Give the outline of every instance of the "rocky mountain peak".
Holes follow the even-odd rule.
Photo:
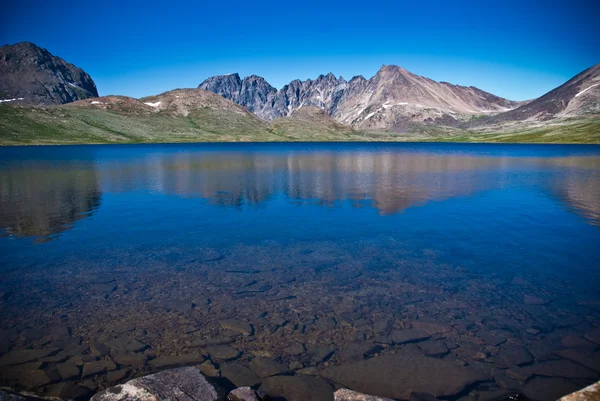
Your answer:
[[[382,65],[377,74],[401,74],[412,75],[412,73],[402,67],[395,65]]]
[[[219,94],[225,98],[233,101],[237,103],[239,99],[239,93],[242,85],[242,81],[238,73],[232,73],[230,74],[221,75],[210,77],[203,82],[197,87],[200,89]]]
[[[29,42],[23,42],[12,45],[7,45],[0,47],[0,100],[37,105],[63,104],[79,100],[98,96],[96,85],[90,76],[83,70],[50,53],[49,51]]]
[[[210,78],[200,85],[201,88],[217,93],[246,107],[265,120],[269,120],[290,116],[297,110],[311,106],[319,108],[339,122],[359,128],[388,129],[399,126],[405,126],[407,121],[429,121],[438,123],[442,121],[457,121],[458,117],[482,113],[497,112],[516,107],[516,103],[498,97],[475,88],[462,87],[445,83],[440,83],[412,73],[401,67],[394,65],[383,65],[377,73],[368,80],[361,76],[357,76],[348,81],[331,73],[303,81],[295,79],[277,91],[262,78],[255,76],[247,77],[238,85],[228,83],[222,76]]]

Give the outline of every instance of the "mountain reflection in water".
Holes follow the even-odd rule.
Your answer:
[[[514,183],[536,185],[535,181],[540,181],[539,188],[588,220],[589,224],[600,224],[600,156],[540,157],[521,157],[467,154],[390,151],[354,151],[292,150],[288,152],[259,151],[204,151],[200,148],[188,150],[184,146],[181,151],[153,152],[146,154],[135,152],[123,158],[113,157],[103,160],[101,151],[86,159],[6,162],[0,170],[0,225],[9,235],[51,237],[71,228],[76,221],[86,218],[101,205],[102,192],[119,193],[137,191],[206,199],[212,206],[239,207],[265,204],[274,196],[283,195],[290,203],[317,205],[328,207],[344,204],[357,208],[374,207],[383,215],[398,213],[414,206],[455,197],[465,197],[477,192],[501,188]],[[525,170],[525,176],[510,175]]]

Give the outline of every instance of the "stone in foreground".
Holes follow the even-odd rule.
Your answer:
[[[393,401],[392,399],[363,394],[361,393],[346,389],[338,389],[334,394],[334,401]]]
[[[229,393],[227,397],[227,401],[261,401],[266,400],[266,395],[262,392],[258,390],[255,390],[250,387],[239,387]]]
[[[482,372],[468,367],[458,367],[453,363],[448,361],[406,353],[400,353],[372,358],[349,365],[328,368],[320,372],[322,376],[353,390],[382,397],[408,399],[411,392],[426,392],[438,397],[456,395],[472,384],[488,379]]]
[[[189,401],[217,401],[217,391],[204,377],[195,367],[185,367],[165,371],[134,379],[124,384],[109,388],[93,396],[90,401],[162,401],[166,400]]]
[[[600,401],[600,381],[583,389],[570,394],[564,396],[557,401]]]

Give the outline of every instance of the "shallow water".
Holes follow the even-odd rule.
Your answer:
[[[0,293],[2,354],[29,348],[53,351],[20,366],[0,361],[0,382],[44,393],[84,397],[111,384],[162,369],[151,361],[163,355],[203,354],[218,368],[231,364],[250,366],[254,357],[267,356],[300,373],[323,374],[328,369],[386,355],[428,355],[466,369],[475,369],[485,377],[453,394],[438,394],[445,398],[489,399],[513,390],[544,401],[600,378],[600,150],[598,146],[427,144],[188,144],[178,145],[81,146],[0,148]],[[126,360],[100,373],[86,375],[85,363],[115,359],[115,347],[104,357],[87,346],[125,337],[136,339],[146,345],[134,363]],[[390,340],[396,332],[413,328],[427,334],[408,342]],[[67,378],[56,374],[58,364],[76,365],[79,373]],[[207,338],[229,343],[216,351],[206,347]],[[242,322],[251,323],[251,335],[240,334]],[[231,347],[241,355],[217,356]],[[222,319],[240,319],[230,327]]]

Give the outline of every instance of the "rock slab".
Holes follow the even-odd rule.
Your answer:
[[[450,396],[457,394],[474,383],[488,379],[482,372],[469,367],[459,367],[453,363],[445,360],[421,356],[413,353],[399,353],[376,357],[358,362],[353,364],[328,368],[319,373],[323,376],[353,390],[382,397],[408,399],[411,392],[427,392],[437,397]]]
[[[282,398],[288,401],[333,401],[333,389],[323,378],[301,375],[299,376],[275,376],[266,378],[259,389],[276,400]]]
[[[217,401],[217,391],[204,377],[195,367],[185,367],[168,370],[158,373],[134,379],[123,384],[109,388],[93,396],[90,401],[162,401],[166,400],[189,401]]]

